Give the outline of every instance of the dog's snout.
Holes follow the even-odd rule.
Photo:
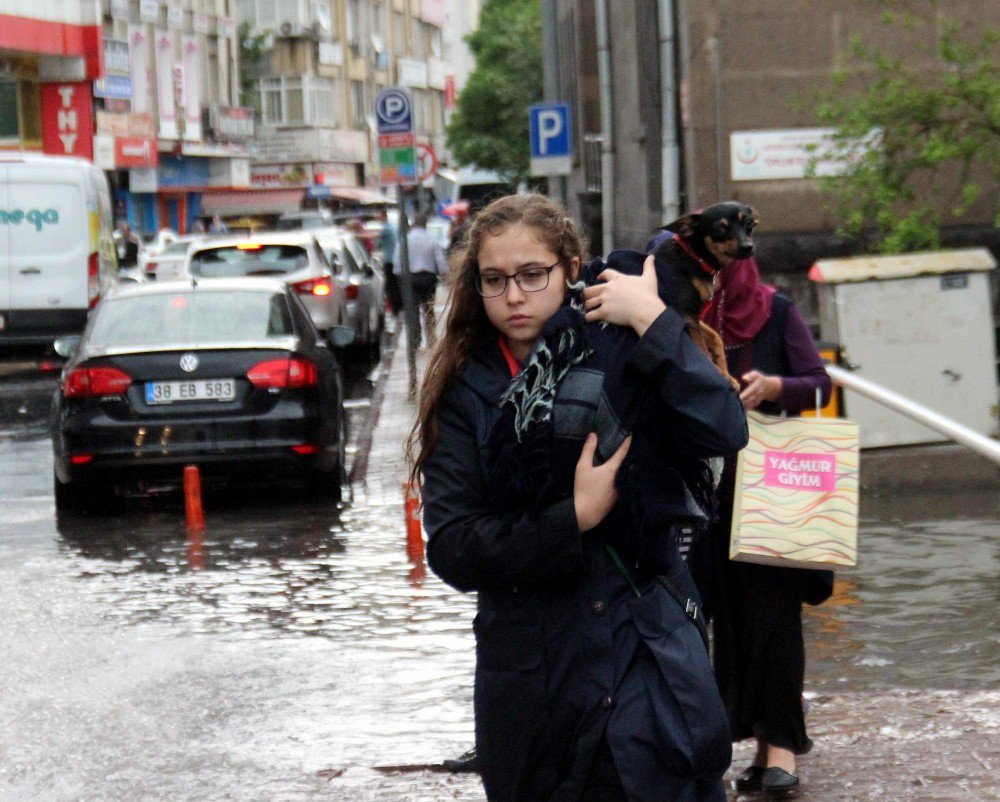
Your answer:
[[[746,243],[741,243],[738,249],[736,258],[745,259],[753,255],[755,249],[753,242],[744,242]]]

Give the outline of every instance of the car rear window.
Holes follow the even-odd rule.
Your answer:
[[[254,276],[277,276],[297,271],[309,265],[309,258],[306,248],[298,245],[245,243],[238,245],[224,246],[196,251],[191,257],[190,274],[198,277],[211,278]]]
[[[228,344],[289,336],[294,333],[290,310],[284,296],[277,293],[242,291],[215,292],[202,290],[111,298],[101,305],[88,338],[88,346],[99,349],[168,346],[175,343],[192,344]]]

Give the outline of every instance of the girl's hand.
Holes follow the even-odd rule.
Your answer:
[[[762,402],[767,401],[775,402],[779,400],[782,392],[782,377],[763,374],[758,371],[754,370],[743,375],[742,380],[746,384],[740,395],[740,399],[747,411],[756,409]]]
[[[627,437],[617,451],[602,465],[594,467],[594,460],[597,444],[597,435],[592,433],[587,438],[576,467],[574,486],[574,502],[578,525],[581,532],[585,532],[597,526],[608,514],[617,502],[618,493],[614,485],[615,477],[629,449],[631,442],[631,436]]]
[[[585,288],[584,293],[586,316],[587,322],[602,321],[632,327],[640,337],[666,307],[658,295],[658,287],[653,256],[651,255],[644,261],[643,272],[640,276],[626,275],[612,269],[605,270],[597,278],[604,283]]]

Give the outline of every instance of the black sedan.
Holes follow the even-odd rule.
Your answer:
[[[321,339],[302,303],[283,281],[256,278],[123,286],[97,305],[79,342],[58,341],[57,350],[70,355],[53,401],[51,422],[57,507],[80,507],[117,489],[138,485],[140,489],[181,483],[184,465],[197,464],[207,478],[248,474],[257,479],[285,476],[304,479],[327,494],[339,496],[344,469],[345,426],[341,372],[330,344]],[[351,330],[336,328],[331,334],[339,347],[353,339]]]

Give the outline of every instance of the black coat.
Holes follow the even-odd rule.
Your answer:
[[[658,584],[638,599],[611,559],[602,541],[619,542],[625,552],[633,541],[623,531],[625,497],[602,525],[584,535],[577,530],[571,478],[587,432],[600,432],[599,452],[605,459],[630,430],[636,433],[629,459],[636,476],[645,468],[639,441],[668,437],[661,446],[693,457],[737,452],[747,441],[745,416],[735,392],[689,339],[679,316],[667,309],[639,341],[631,331],[616,327],[586,326],[595,354],[560,383],[553,411],[553,493],[544,507],[504,509],[487,477],[492,475],[487,446],[503,418],[497,402],[512,380],[497,343],[486,343],[463,368],[438,409],[439,443],[423,468],[424,522],[429,535],[428,558],[433,571],[459,590],[478,591],[475,703],[476,736],[485,787],[490,800],[578,800],[601,740],[606,737],[630,800],[724,801],[721,778],[731,759],[728,730],[703,643],[674,600]],[[685,577],[686,569],[666,546],[667,531],[660,532],[664,547],[626,556],[641,587],[659,573]],[[644,409],[634,428],[615,417],[614,409]],[[688,516],[683,488],[671,487],[663,495],[678,500],[677,518]],[[669,667],[683,661],[698,668],[681,678]],[[673,475],[661,465],[649,466],[654,476]]]

